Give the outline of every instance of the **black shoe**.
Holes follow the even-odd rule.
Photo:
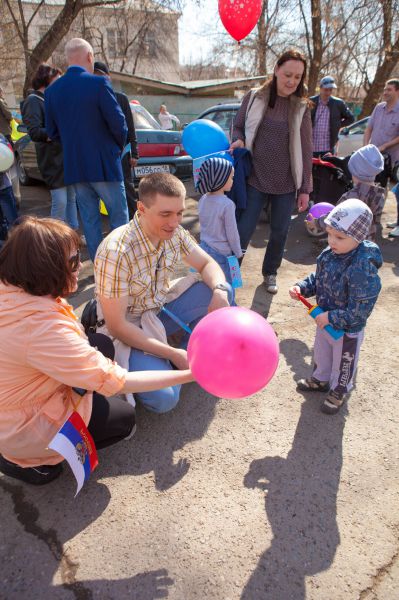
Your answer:
[[[0,472],[10,477],[35,485],[43,485],[49,483],[56,478],[62,473],[62,464],[52,465],[40,465],[40,466],[24,468],[7,460],[2,456],[0,454]]]

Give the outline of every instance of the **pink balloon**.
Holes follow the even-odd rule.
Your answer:
[[[238,42],[243,39],[251,32],[258,22],[262,8],[262,0],[219,0],[218,7],[221,20],[228,33]]]
[[[211,312],[198,323],[191,335],[188,346],[188,356],[189,364],[195,379],[206,391],[216,396],[232,399],[248,396],[262,389],[272,378],[278,365],[279,349],[277,338],[272,328],[264,318],[255,312],[243,307],[227,307]]]

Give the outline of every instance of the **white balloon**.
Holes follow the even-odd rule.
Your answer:
[[[6,143],[0,141],[0,172],[3,172],[8,170],[13,165],[14,161],[14,156],[13,152]]]

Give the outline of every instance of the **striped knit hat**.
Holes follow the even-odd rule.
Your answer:
[[[196,185],[196,189],[202,194],[210,192],[214,192],[220,189],[224,186],[232,172],[233,166],[231,162],[225,159],[217,157],[211,157],[203,162],[200,168]]]

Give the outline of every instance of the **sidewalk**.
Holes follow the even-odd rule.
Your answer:
[[[320,413],[321,395],[305,397],[296,392],[295,380],[308,374],[315,325],[301,305],[289,299],[287,287],[312,270],[321,246],[307,236],[301,216],[294,219],[278,281],[280,290],[275,297],[265,293],[260,272],[268,226],[261,222],[243,264],[244,288],[239,291],[238,302],[267,316],[279,337],[281,354],[278,371],[266,389],[247,399],[230,401],[210,396],[195,384],[186,385],[180,404],[171,414],[153,415],[138,407],[138,431],[134,438],[99,453],[100,465],[76,499],[74,479],[66,466],[64,476],[44,489],[29,487],[0,476],[0,497],[2,509],[1,568],[0,598],[6,600],[151,600],[166,598],[177,600],[395,600],[399,597],[399,457],[397,397],[399,386],[399,328],[397,315],[399,295],[399,240],[382,239],[381,246],[385,262],[381,272],[383,291],[367,327],[356,386],[347,408],[333,418]],[[85,262],[79,292],[72,301],[79,311],[92,293],[91,265]],[[197,233],[196,202],[190,199],[184,223]],[[394,217],[394,201],[390,198],[383,216],[384,224]],[[43,188],[36,188],[37,202],[46,210]]]

